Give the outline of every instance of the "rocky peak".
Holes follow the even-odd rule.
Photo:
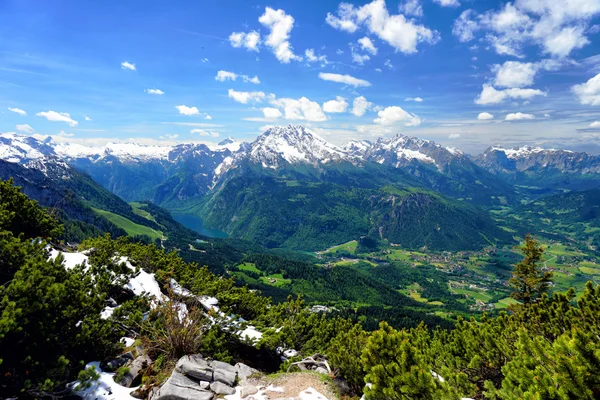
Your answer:
[[[273,168],[277,168],[283,163],[296,164],[303,163],[316,166],[325,163],[343,160],[347,158],[346,153],[340,148],[330,143],[305,127],[288,125],[284,127],[280,126],[271,128],[258,137],[254,142],[250,144],[248,151],[248,157],[252,162],[259,163],[264,167]]]

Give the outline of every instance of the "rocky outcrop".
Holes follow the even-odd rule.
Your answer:
[[[230,395],[236,392],[235,387],[237,383],[243,382],[250,376],[258,372],[247,365],[239,363],[234,366],[220,361],[205,360],[200,354],[185,356],[179,359],[171,376],[160,388],[153,390],[149,397],[150,400],[211,400],[220,395]]]
[[[118,382],[121,386],[128,387],[134,387],[140,384],[144,370],[153,362],[147,355],[143,355],[139,356],[132,361],[127,364],[128,370]]]

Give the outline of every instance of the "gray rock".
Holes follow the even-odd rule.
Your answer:
[[[329,373],[327,369],[323,367],[317,367],[315,370],[315,372],[322,374],[327,374]]]
[[[201,355],[187,355],[179,359],[176,365],[176,370],[181,373],[187,376],[195,379],[199,381],[213,382],[213,370],[210,366],[208,362],[203,359]]]
[[[252,375],[259,372],[259,371],[248,366],[242,363],[236,363],[235,367],[238,377],[240,381],[244,381],[245,380]]]
[[[231,372],[225,369],[215,369],[214,372],[213,377],[213,381],[221,382],[229,386],[235,386],[236,376],[237,376],[235,372]]]
[[[100,366],[103,371],[110,372],[114,372],[121,367],[127,363],[130,359],[122,356],[117,357],[117,358],[107,361],[101,363]]]
[[[243,399],[248,396],[258,393],[258,388],[255,386],[242,386],[240,390],[240,398]]]
[[[220,382],[214,382],[210,384],[210,388],[214,393],[228,395],[235,394],[236,390],[234,388],[224,384]]]
[[[214,400],[215,396],[213,392],[201,388],[198,382],[195,381],[176,371],[174,371],[170,377],[161,388],[151,393],[149,399],[152,400]]]
[[[237,373],[237,369],[233,366],[227,363],[219,361],[214,361],[210,362],[210,366],[214,369],[212,370],[218,370],[218,369],[227,371],[235,374]]]
[[[145,355],[137,357],[129,366],[129,370],[118,383],[122,386],[128,387],[132,387],[137,386],[141,383],[142,373],[152,362],[150,358]]]

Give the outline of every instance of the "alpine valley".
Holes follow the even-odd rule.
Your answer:
[[[463,321],[501,321],[505,310],[517,306],[509,279],[521,256],[518,246],[530,231],[540,243],[539,268],[554,275],[550,293],[570,291],[561,308],[577,295],[588,300],[595,290],[588,283],[600,276],[600,157],[561,150],[491,148],[474,157],[430,141],[402,135],[370,141],[355,141],[338,148],[303,126],[272,127],[249,144],[227,139],[217,145],[185,144],[168,147],[115,142],[96,148],[11,133],[0,134],[0,193],[2,197],[0,222],[17,232],[32,224],[39,230],[56,217],[65,230],[47,246],[69,268],[86,259],[92,270],[73,270],[78,274],[105,274],[102,279],[131,279],[124,287],[132,287],[135,296],[113,283],[94,301],[100,325],[118,320],[118,327],[141,326],[142,314],[158,304],[143,302],[148,291],[164,303],[155,310],[167,317],[166,299],[181,298],[187,310],[199,310],[179,282],[205,297],[198,297],[209,319],[198,327],[211,327],[213,316],[226,317],[201,335],[203,346],[193,348],[219,360],[250,360],[265,373],[283,368],[298,355],[326,350],[350,394],[361,393],[365,379],[362,369],[352,367],[363,350],[361,344],[349,354],[346,347],[358,337],[395,336],[391,327],[419,332],[426,327],[439,329],[431,338],[446,344],[445,330],[472,329]],[[151,369],[136,372],[146,388],[176,386],[175,373],[164,383],[174,364],[161,364],[159,355]],[[39,279],[11,271],[12,258],[26,264],[23,254],[7,245],[8,269],[0,271],[0,277],[7,282],[14,273],[17,288],[21,279]],[[140,381],[125,379],[135,361],[116,371],[106,393]],[[56,234],[24,231],[14,240],[26,247],[37,245],[31,238]],[[143,329],[143,347],[158,346],[159,331]],[[105,349],[82,358],[114,353],[112,333]],[[458,392],[481,393],[483,389],[469,381]],[[47,214],[22,197],[15,185],[46,209]],[[80,288],[89,292],[104,287],[98,275],[94,284]],[[48,264],[46,249],[39,247],[39,262]],[[111,261],[118,256],[127,261],[124,270]],[[15,390],[26,383],[7,375]],[[11,350],[8,363],[18,363],[19,353]],[[215,304],[244,320],[225,316]],[[528,237],[524,250],[538,245]],[[253,324],[241,330],[235,321]],[[101,272],[107,262],[115,271]],[[175,303],[175,315],[181,315],[180,303]],[[103,375],[110,366],[101,363]],[[92,379],[80,374],[79,382]],[[73,378],[73,367],[65,376]],[[63,381],[51,382],[55,389]],[[95,388],[87,398],[99,394]]]

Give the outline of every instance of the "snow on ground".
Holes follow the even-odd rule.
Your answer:
[[[309,386],[309,388],[299,393],[298,398],[300,400],[329,400],[313,388]]]
[[[115,309],[119,307],[114,307],[106,306],[101,313],[101,318],[103,319],[107,319],[111,317]]]
[[[50,252],[50,259],[54,260],[60,254],[62,254],[64,259],[63,263],[64,267],[68,270],[73,269],[76,265],[80,265],[87,264],[88,260],[88,255],[81,253],[68,253],[59,251],[53,248]]]
[[[244,397],[244,400],[268,400],[272,397],[268,393],[283,393],[284,389],[280,387],[276,387],[272,385],[267,386],[269,387],[264,388],[260,388],[256,394]],[[236,389],[236,393],[232,395],[228,395],[224,396],[224,400],[241,400],[241,386],[239,386],[234,389]]]
[[[130,347],[135,343],[135,339],[127,337],[122,337],[119,341],[125,345],[125,347]]]
[[[128,282],[124,287],[131,289],[136,295],[140,296],[144,294],[148,294],[150,296],[154,296],[155,299],[160,302],[164,300],[165,298],[161,291],[158,283],[155,278],[154,274],[150,273],[140,270],[139,274]],[[127,262],[128,266],[131,265]]]
[[[249,339],[255,341],[255,342],[261,339],[263,334],[259,331],[253,326],[247,326],[244,330],[239,333],[239,336],[243,339]]]
[[[91,387],[82,391],[74,392],[79,396],[85,400],[129,400],[134,399],[129,394],[137,388],[126,388],[116,383],[113,379],[114,373],[103,372],[100,368],[100,362],[91,362],[86,365],[86,369],[92,367],[99,373],[100,378],[91,385]],[[74,386],[77,385],[77,382],[70,384]]]

